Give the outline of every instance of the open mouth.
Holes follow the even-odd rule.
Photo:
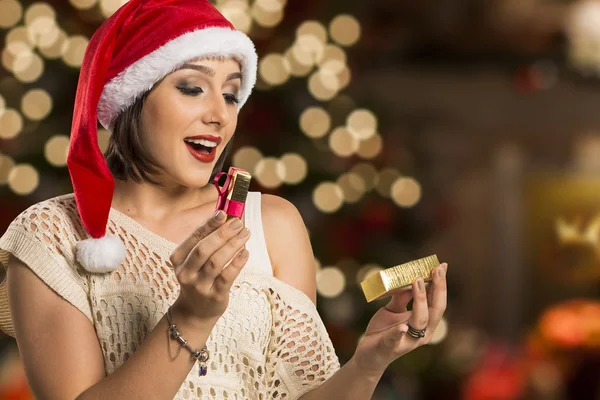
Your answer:
[[[184,142],[195,151],[199,153],[208,155],[213,154],[217,146],[217,143],[208,140],[202,139],[198,140],[194,140],[184,139]]]

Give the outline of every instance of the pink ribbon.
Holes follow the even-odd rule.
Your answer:
[[[225,172],[221,172],[214,177],[213,183],[217,190],[219,194],[219,198],[218,198],[216,210],[224,210],[225,208],[227,198],[226,198],[230,181],[232,176]],[[218,181],[223,175],[227,175],[226,180],[222,189],[219,186]]]

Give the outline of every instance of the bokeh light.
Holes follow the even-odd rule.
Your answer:
[[[375,134],[368,139],[360,142],[359,145],[359,149],[357,150],[357,154],[364,159],[372,159],[379,155],[383,148],[383,140],[380,134]]]
[[[297,77],[303,77],[309,74],[313,70],[313,66],[309,64],[304,64],[299,62],[296,58],[293,52],[293,46],[284,52],[284,57],[287,61],[289,66],[291,75]]]
[[[344,201],[342,190],[337,183],[329,182],[322,182],[313,190],[313,203],[315,204],[316,208],[325,213],[332,213],[340,209]]]
[[[246,170],[252,175],[254,175],[255,168],[259,161],[263,158],[263,154],[257,148],[250,146],[245,146],[238,149],[233,156],[232,161],[235,166]]]
[[[321,101],[329,101],[337,95],[339,86],[336,75],[326,72],[320,71],[320,70],[313,73],[310,77],[308,83],[308,87],[309,91],[314,98]]]
[[[47,41],[44,39],[40,39],[39,48],[40,53],[45,57],[49,59],[56,59],[62,57],[67,49],[68,41],[68,37],[66,33],[61,29],[57,28],[56,36],[52,41]]]
[[[339,15],[332,20],[329,29],[332,39],[341,45],[346,46],[350,46],[356,43],[360,37],[361,30],[359,21],[354,17],[350,15]]]
[[[277,26],[283,20],[283,4],[276,0],[257,0],[253,5],[251,11],[252,16],[258,25],[269,28]]]
[[[0,28],[6,29],[11,27],[17,24],[21,19],[23,14],[23,10],[22,6],[18,1],[14,0],[0,0]]]
[[[56,19],[56,13],[54,9],[49,4],[42,2],[37,2],[33,4],[26,10],[24,20],[26,25],[31,25],[37,18],[42,17],[47,17],[52,19]]]
[[[350,172],[356,173],[358,175],[362,178],[365,185],[365,190],[368,191],[373,189],[377,185],[379,177],[377,169],[372,164],[366,163],[358,163],[351,168]]]
[[[273,157],[267,157],[262,159],[257,163],[254,176],[255,176],[260,185],[266,188],[274,188],[279,187],[282,183],[282,176],[281,166],[278,159]]]
[[[20,113],[13,109],[6,109],[0,117],[0,139],[10,139],[16,137],[21,131],[23,127],[23,119]]]
[[[47,117],[51,111],[53,103],[50,95],[44,89],[35,89],[27,92],[23,97],[21,101],[21,109],[24,115],[31,120],[41,120]]]
[[[61,167],[66,165],[69,143],[69,137],[64,135],[57,135],[52,137],[46,142],[45,147],[45,156],[48,162],[52,165],[56,167]]]
[[[331,134],[329,138],[329,145],[333,153],[340,157],[348,157],[354,154],[359,148],[359,141],[344,127],[337,127]]]
[[[93,7],[97,4],[98,0],[69,0],[70,4],[74,7],[81,10],[88,9],[89,9]]]
[[[346,121],[347,127],[351,134],[360,140],[366,140],[373,136],[377,129],[377,118],[371,111],[364,109],[359,109],[354,111],[348,116]]]
[[[265,56],[259,63],[259,73],[262,79],[268,84],[272,86],[280,85],[286,82],[290,76],[290,66],[284,55],[272,53]]]
[[[9,173],[8,180],[8,186],[13,192],[19,195],[27,195],[32,193],[39,186],[39,175],[37,170],[30,164],[20,164],[13,167]]]
[[[318,107],[310,107],[303,111],[300,117],[300,127],[304,134],[312,138],[319,138],[325,136],[329,131],[331,127],[331,118],[328,112],[322,108]]]
[[[297,184],[301,182],[306,178],[308,170],[307,162],[301,155],[294,153],[285,153],[280,159],[280,164],[284,164],[279,169],[282,173],[282,179],[284,183],[291,184]]]
[[[348,203],[355,203],[359,201],[365,193],[366,190],[365,183],[362,177],[355,173],[350,172],[341,175],[338,179],[337,182],[343,192],[344,200]]]
[[[252,26],[252,18],[248,7],[248,3],[244,0],[229,0],[221,5],[217,5],[217,7],[224,17],[230,21],[236,29],[248,34]]]
[[[123,5],[126,4],[128,0],[100,0],[100,8],[102,15],[106,18],[110,17],[113,13]]]
[[[391,186],[401,174],[396,169],[392,167],[388,167],[381,170],[378,176],[376,187],[377,192],[384,197],[389,198],[391,194]]]
[[[64,53],[62,57],[64,62],[68,65],[72,67],[77,68],[81,67],[87,46],[88,46],[89,41],[86,37],[79,35],[74,36],[70,37],[66,41]]]
[[[0,153],[0,185],[5,185],[8,183],[8,179],[10,171],[12,170],[15,164],[14,160],[9,156],[4,154]]]
[[[308,20],[304,22],[297,28],[296,32],[296,36],[299,37],[306,35],[311,35],[315,37],[323,43],[326,43],[328,39],[328,35],[327,30],[323,24],[317,21]]]
[[[421,187],[415,179],[408,177],[400,177],[391,185],[391,196],[393,201],[400,207],[408,208],[413,206],[418,203],[421,197]]]
[[[333,298],[339,296],[344,291],[346,284],[346,280],[342,271],[336,267],[324,267],[318,271],[317,278],[317,291],[322,297]]]
[[[18,80],[25,83],[31,83],[37,80],[41,76],[44,71],[44,64],[42,59],[36,53],[22,53],[16,57],[13,66],[13,73]]]
[[[370,276],[383,270],[385,268],[383,268],[377,264],[366,264],[358,270],[356,277],[356,282],[359,284],[363,281],[369,278]]]

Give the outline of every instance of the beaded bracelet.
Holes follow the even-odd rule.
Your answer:
[[[171,308],[169,307],[166,314],[169,325],[168,332],[168,346],[170,355],[173,360],[177,359],[181,351],[181,349],[185,347],[191,354],[192,358],[200,363],[199,376],[206,376],[208,369],[206,363],[209,360],[210,356],[205,344],[201,350],[196,350],[191,347],[186,340],[182,337],[175,324],[173,324],[171,314]],[[171,340],[176,340],[179,342],[180,346],[176,354],[174,356],[171,347]]]

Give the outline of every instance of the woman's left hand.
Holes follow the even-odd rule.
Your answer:
[[[433,274],[433,282],[426,290],[424,280],[420,278],[412,284],[412,291],[407,291],[394,295],[389,303],[377,311],[370,321],[363,338],[358,345],[354,356],[352,360],[362,373],[374,376],[380,376],[392,361],[422,345],[429,343],[445,311],[447,299],[446,277],[447,264],[444,263],[434,269]],[[416,330],[426,329],[425,338],[415,338],[407,334],[408,324]],[[412,297],[414,298],[412,311],[407,311],[407,306]]]

